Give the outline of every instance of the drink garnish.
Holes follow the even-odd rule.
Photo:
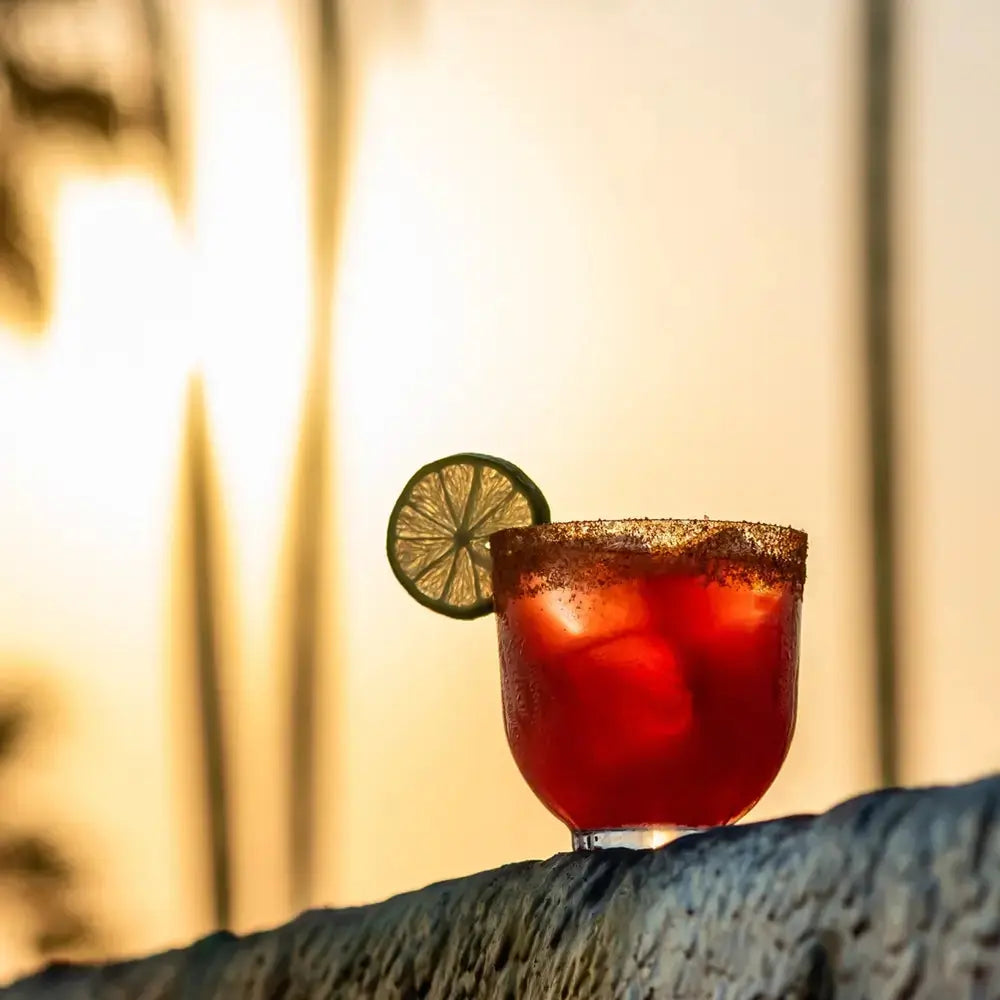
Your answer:
[[[414,599],[430,609],[453,618],[474,619],[494,610],[488,537],[500,529],[550,522],[549,506],[538,487],[519,467],[503,459],[477,453],[461,453],[437,460],[419,469],[405,485],[390,515],[387,536],[387,555],[394,575]]]

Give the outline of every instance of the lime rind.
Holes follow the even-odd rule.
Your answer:
[[[415,600],[429,608],[453,618],[475,619],[493,611],[489,534],[504,528],[549,522],[549,505],[538,488],[519,467],[503,459],[476,453],[459,453],[425,465],[412,476],[403,489],[391,513],[387,533],[387,553],[394,575]]]

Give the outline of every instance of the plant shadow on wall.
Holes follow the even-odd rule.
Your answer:
[[[161,173],[176,210],[181,207],[182,175],[168,102],[168,37],[158,0],[44,2],[40,0],[0,0],[0,332],[23,336],[45,335],[52,304],[51,210],[58,181],[82,165],[115,165],[140,146],[144,164]],[[0,698],[0,910],[11,919],[2,929],[17,936],[15,947],[32,949],[38,957],[95,955],[102,943],[91,920],[77,902],[80,879],[73,852],[20,818],[12,791],[19,783],[18,767],[26,739],[38,730],[39,707],[32,701],[7,695]],[[0,664],[0,674],[9,677],[8,665]]]
[[[113,167],[129,158],[139,139],[143,166],[161,173],[178,216],[185,207],[187,168],[178,141],[177,84],[167,72],[175,64],[168,14],[177,12],[169,0],[0,0],[0,326],[28,336],[45,334],[51,310],[53,281],[50,249],[54,185],[39,185],[38,177],[50,170],[56,182],[74,167],[94,161]],[[329,374],[339,250],[346,202],[351,110],[347,89],[345,25],[340,0],[309,0],[303,88],[312,94],[310,177],[311,256],[313,265],[311,353],[298,430],[298,453],[289,492],[282,570],[289,580],[282,669],[289,683],[284,706],[291,736],[284,750],[291,789],[289,808],[290,902],[295,910],[310,904],[315,887],[317,750],[315,706],[329,679],[319,649],[330,585],[321,554],[330,514],[329,467]],[[233,883],[227,751],[219,626],[219,592],[225,582],[213,554],[225,529],[202,379],[194,373],[189,386],[180,477],[184,487],[180,508],[189,525],[183,586],[191,603],[193,653],[189,660],[193,715],[201,738],[199,762],[212,919],[217,928],[230,925]],[[421,21],[422,0],[381,0],[380,10],[394,42],[413,43]],[[48,872],[49,885],[61,884],[55,872],[69,870],[61,855],[42,848],[10,863]]]
[[[181,203],[182,175],[168,101],[169,41],[158,0],[130,0],[126,4],[72,0],[56,4],[33,0],[0,0],[0,322],[28,335],[44,332],[51,305],[50,204],[53,192],[38,182],[50,164],[57,179],[67,167],[112,156],[121,158],[124,141],[144,138],[154,153],[176,207]]]
[[[48,834],[16,819],[13,810],[6,806],[14,799],[11,793],[11,771],[38,716],[38,708],[32,708],[25,697],[9,697],[0,703],[0,909],[6,913],[14,912],[18,915],[5,929],[16,934],[15,948],[28,948],[38,958],[55,956],[78,957],[98,950],[101,941],[92,921],[78,902],[78,877],[69,851]]]

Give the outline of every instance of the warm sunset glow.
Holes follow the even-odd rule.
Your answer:
[[[467,449],[509,457],[540,484],[557,519],[626,516],[741,518],[800,526],[810,533],[797,734],[782,774],[750,818],[823,808],[874,783],[859,394],[853,277],[852,23],[846,5],[788,0],[775,6],[538,4],[535,0],[433,0],[404,31],[382,0],[347,3],[356,109],[350,198],[334,322],[327,681],[318,716],[322,748],[317,903],[362,903],[443,878],[569,848],[565,830],[534,798],[515,768],[502,730],[494,621],[451,622],[415,604],[394,580],[384,557],[386,520],[402,484],[426,461]],[[177,221],[159,183],[128,164],[112,171],[69,167],[54,207],[55,311],[43,338],[0,337],[0,689],[51,691],[50,732],[18,766],[18,814],[62,833],[78,852],[91,899],[116,953],[161,948],[209,930],[190,722],[176,690],[188,627],[177,595],[178,489],[185,390],[191,372],[202,371],[224,515],[224,693],[233,749],[237,932],[286,919],[286,547],[293,464],[310,347],[310,227],[301,6],[279,0],[186,0],[184,81],[190,89],[191,212]],[[989,628],[1000,536],[983,529],[1000,505],[996,442],[999,305],[992,270],[1000,224],[984,205],[1000,147],[972,112],[1000,82],[996,60],[965,61],[961,39],[988,38],[942,7],[920,4],[910,145],[907,300],[914,333],[904,392],[907,587],[907,781],[958,779],[996,768],[1000,747],[991,714],[997,662]],[[23,961],[0,937],[0,982]],[[564,607],[566,630],[580,630],[576,608]]]
[[[75,831],[82,862],[99,879],[98,914],[117,950],[143,950],[207,928],[198,825],[185,723],[171,689],[178,656],[187,656],[171,582],[184,395],[188,374],[203,370],[226,516],[226,590],[234,620],[226,623],[228,708],[242,752],[236,756],[237,866],[269,857],[270,877],[243,880],[236,913],[242,925],[274,919],[284,913],[282,787],[276,700],[278,565],[308,343],[308,256],[303,128],[294,55],[283,13],[272,3],[239,10],[203,3],[192,27],[192,76],[199,90],[193,125],[193,204],[189,224],[175,223],[166,196],[151,178],[125,174],[68,177],[55,213],[56,299],[50,329],[36,342],[0,336],[0,426],[17,431],[3,438],[0,531],[5,566],[18,566],[16,586],[0,586],[1,670],[10,677],[21,661],[58,695],[58,757],[30,786],[32,814]],[[245,47],[220,59],[237,17]]]
[[[181,390],[191,354],[187,285],[190,273],[164,197],[149,179],[121,176],[115,178],[81,177],[65,183],[56,214],[56,302],[50,330],[43,340],[27,343],[0,336],[0,425],[14,430],[3,442],[4,489],[0,496],[0,532],[5,565],[18,571],[0,590],[3,668],[6,682],[48,690],[54,699],[52,757],[36,764],[22,815],[67,833],[77,851],[103,920],[113,937],[127,943],[160,940],[179,932],[177,917],[186,904],[176,890],[176,818],[170,786],[170,750],[163,708],[165,568],[168,562]]]
[[[286,914],[285,853],[285,685],[279,671],[285,666],[287,640],[281,628],[282,553],[309,344],[310,285],[305,123],[292,29],[279,4],[260,1],[247,5],[197,3],[193,45],[194,127],[194,187],[192,233],[193,302],[200,337],[197,361],[204,372],[210,424],[227,520],[224,529],[231,558],[223,572],[233,615],[228,653],[233,683],[226,702],[237,752],[233,780],[237,894],[234,913],[241,928],[266,923]]]

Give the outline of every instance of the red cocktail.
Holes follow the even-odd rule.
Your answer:
[[[541,525],[503,530],[490,537],[502,673],[503,707],[507,736],[518,767],[541,801],[573,830],[575,846],[650,845],[667,829],[732,823],[748,811],[771,785],[787,753],[795,723],[799,618],[805,567],[806,535],[793,529],[733,522],[636,520]]]

